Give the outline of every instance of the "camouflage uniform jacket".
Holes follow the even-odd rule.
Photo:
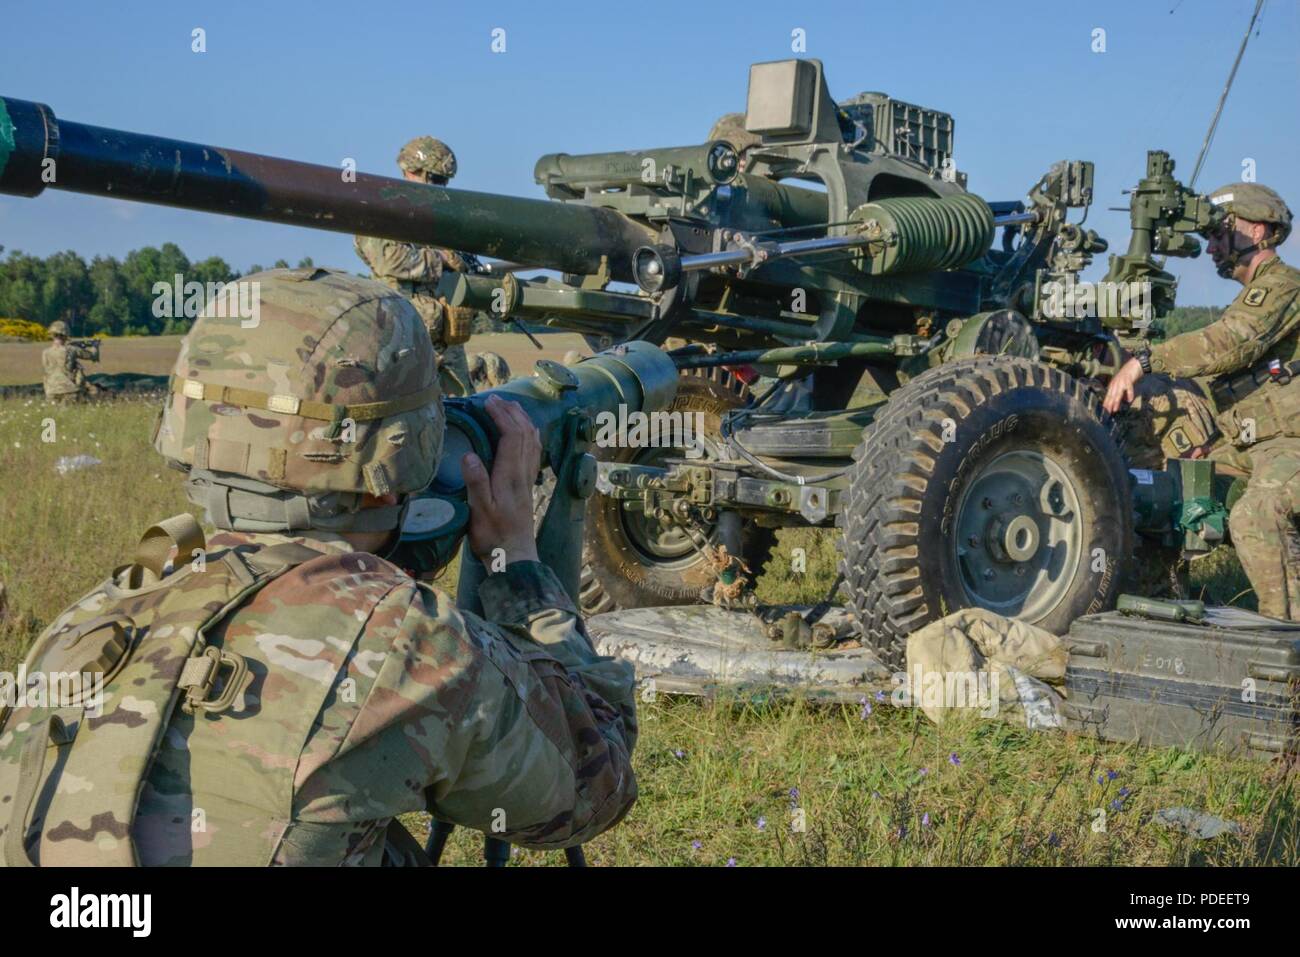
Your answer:
[[[447,594],[412,580],[392,565],[323,532],[301,537],[220,533],[208,548],[298,542],[322,554],[275,579],[213,630],[212,641],[246,656],[252,677],[242,708],[213,719],[176,713],[146,784],[132,832],[143,864],[376,864],[382,855],[386,825],[395,815],[431,808],[439,819],[492,833],[528,847],[552,848],[585,841],[620,821],[636,797],[630,758],[636,735],[632,671],[628,664],[596,655],[571,602],[550,570],[535,562],[516,562],[484,581],[479,594],[489,622],[457,610]]]
[[[86,389],[85,376],[80,364],[80,359],[91,359],[91,353],[79,346],[68,344],[61,344],[56,342],[42,352],[42,363],[44,375],[44,392],[47,397],[72,394],[82,392]]]
[[[445,310],[434,293],[444,268],[459,272],[469,271],[467,265],[458,254],[451,250],[417,245],[372,237],[356,236],[353,241],[356,253],[370,268],[375,279],[401,292],[414,303],[438,347],[445,345]]]
[[[1174,337],[1151,348],[1151,367],[1154,372],[1186,377],[1214,377],[1209,389],[1219,411],[1218,422],[1225,435],[1235,440],[1242,435],[1242,422],[1254,419],[1259,427],[1253,430],[1253,441],[1279,434],[1299,434],[1300,423],[1287,421],[1300,414],[1300,383],[1284,372],[1277,381],[1271,381],[1266,367],[1275,360],[1285,366],[1300,359],[1300,271],[1274,257],[1261,265],[1247,285],[1218,320],[1201,329]]]

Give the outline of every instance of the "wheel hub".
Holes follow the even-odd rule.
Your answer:
[[[961,581],[970,603],[1005,615],[1032,621],[1045,616],[1069,589],[1080,560],[1082,547],[1078,491],[1066,471],[1048,455],[1031,449],[1005,453],[983,465],[971,478],[956,507],[954,550]]]

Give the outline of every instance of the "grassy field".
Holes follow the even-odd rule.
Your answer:
[[[641,708],[641,737],[635,758],[642,797],[625,822],[587,848],[592,863],[633,865],[914,864],[1300,864],[1296,774],[1281,766],[1229,761],[1173,750],[1148,750],[1056,734],[1031,734],[1010,724],[972,720],[932,725],[915,711],[898,711],[874,701],[851,707],[659,698]],[[0,574],[6,602],[0,616],[0,667],[13,668],[44,623],[128,556],[139,534],[154,520],[186,508],[178,480],[147,445],[156,406],[151,399],[131,399],[91,406],[51,407],[38,400],[0,400]],[[820,598],[832,576],[833,543],[827,534],[785,531],[759,591],[767,599]],[[1185,806],[1238,822],[1243,832],[1200,842],[1154,823],[1154,811]],[[1240,592],[1240,570],[1227,552],[1193,565],[1194,578],[1212,594]],[[459,831],[448,848],[447,862],[475,863],[481,847],[477,835]],[[809,549],[810,573],[797,582],[789,576],[785,557],[796,543]],[[59,457],[85,453],[103,460],[94,468],[60,475],[54,466]],[[562,855],[521,851],[519,864],[561,865]],[[53,420],[54,442],[41,440]],[[799,811],[805,828],[795,831]]]

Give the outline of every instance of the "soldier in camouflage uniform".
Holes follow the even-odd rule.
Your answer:
[[[101,712],[25,706],[0,710],[0,852],[7,864],[377,865],[398,848],[420,852],[393,817],[418,810],[534,848],[556,848],[586,841],[622,819],[637,795],[630,759],[636,734],[632,667],[595,654],[574,605],[550,569],[538,562],[531,521],[531,493],[541,452],[537,431],[517,404],[498,399],[487,404],[501,437],[491,475],[472,453],[461,460],[470,503],[469,545],[482,558],[501,548],[505,563],[478,590],[486,618],[460,612],[447,594],[418,582],[379,556],[393,545],[408,496],[431,481],[440,457],[444,422],[430,341],[410,302],[379,283],[320,268],[260,273],[260,325],[204,314],[183,343],[153,443],[169,462],[187,473],[186,492],[219,531],[209,539],[187,513],[150,528],[130,564],[61,614],[28,653],[27,671],[75,670],[78,657],[108,676]]]
[[[362,236],[356,236],[354,242],[356,253],[370,268],[375,278],[400,291],[414,303],[428,330],[440,360],[440,381],[445,395],[468,395],[474,392],[463,345],[470,337],[474,310],[449,305],[437,297],[434,291],[444,269],[460,272],[469,272],[469,264],[463,255],[451,250]],[[406,180],[445,186],[457,172],[456,158],[450,148],[434,137],[422,136],[408,142],[398,154],[397,162]]]
[[[476,390],[492,388],[504,384],[510,380],[511,372],[508,364],[502,356],[493,352],[475,353],[469,363],[469,372],[471,380]]]
[[[1262,614],[1300,621],[1300,406],[1300,271],[1281,261],[1274,249],[1291,233],[1292,213],[1275,191],[1255,183],[1238,183],[1216,190],[1209,199],[1227,212],[1223,225],[1209,239],[1208,247],[1220,275],[1240,282],[1245,287],[1217,321],[1199,330],[1174,337],[1130,358],[1109,384],[1104,406],[1114,414],[1139,394],[1143,378],[1150,373],[1205,379],[1216,410],[1216,423],[1223,437],[1192,449],[1190,457],[1208,456],[1249,478],[1246,490],[1231,511],[1229,522],[1233,545],[1256,593]]]
[[[87,380],[80,361],[97,361],[95,354],[82,346],[68,343],[68,326],[61,320],[55,320],[48,329],[54,343],[42,352],[43,380],[44,393],[47,399],[56,402],[75,402],[83,399],[95,389]]]

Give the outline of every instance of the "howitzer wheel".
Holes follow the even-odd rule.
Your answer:
[[[1113,422],[1105,417],[1095,396],[1076,380],[1053,367],[1024,358],[972,356],[929,370],[895,393],[866,432],[853,457],[847,503],[839,519],[843,530],[841,568],[848,605],[865,639],[893,666],[904,662],[907,634],[960,608],[977,606],[1063,634],[1075,617],[1108,608],[1116,598],[1122,570],[1132,554],[1134,537],[1128,471]]]
[[[683,532],[663,529],[643,515],[625,510],[620,503],[595,493],[587,506],[579,596],[582,613],[590,615],[626,608],[699,603],[702,589],[714,581],[713,574]],[[749,398],[748,387],[734,375],[721,367],[684,370],[680,378],[678,394],[669,411],[701,412],[705,430],[704,441],[710,457],[717,451],[721,415],[743,405]],[[725,515],[707,531],[710,544],[725,544],[731,554],[741,556],[757,576],[767,559],[775,533],[741,521],[737,515]],[[665,458],[681,455],[676,449],[592,449],[593,454],[602,461],[631,461],[652,465]],[[540,525],[555,480],[549,474],[535,497],[535,525]]]

